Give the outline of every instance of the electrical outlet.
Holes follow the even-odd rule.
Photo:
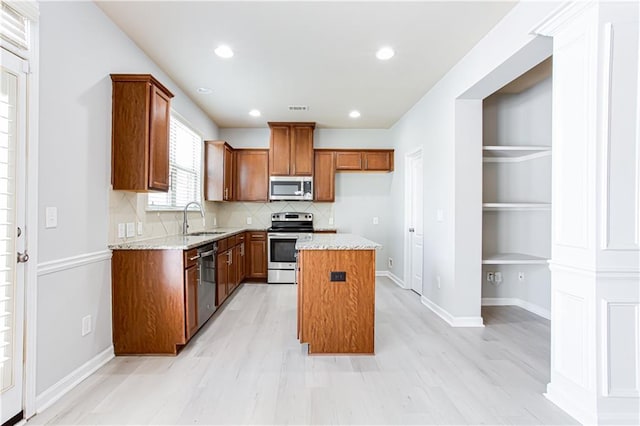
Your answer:
[[[496,283],[501,283],[502,281],[502,273],[500,272],[495,272],[494,277],[495,284]]]
[[[217,224],[217,219],[214,215],[213,220],[213,226],[216,226]]]
[[[252,217],[248,216],[250,217],[246,217],[246,223],[247,225],[251,225],[252,223]]]
[[[439,275],[437,276],[436,277],[437,288],[440,289],[441,287],[441,278]]]
[[[393,267],[393,260],[390,256],[388,259],[388,267],[391,268]]]
[[[143,222],[138,222],[137,225],[137,234],[139,235],[143,235]]]
[[[443,222],[444,220],[444,211],[441,209],[437,209],[436,212],[436,218],[438,222]]]
[[[379,218],[377,217],[373,217],[373,224],[375,225],[379,224]]]
[[[518,275],[518,280],[520,281],[524,281],[525,277],[525,276],[524,272],[519,272]]]
[[[330,224],[328,225],[333,225],[334,223],[334,219],[333,217],[329,217],[328,223]]]
[[[487,275],[487,281],[490,282],[494,282],[494,273],[492,272],[488,272]]]
[[[82,336],[84,336],[92,332],[91,323],[92,325],[91,319],[91,315],[88,315],[82,318]]]
[[[125,238],[126,236],[126,228],[124,223],[119,223],[118,226],[118,238]]]
[[[131,223],[126,223],[126,237],[131,237],[135,236],[135,226],[133,222],[129,222]]]

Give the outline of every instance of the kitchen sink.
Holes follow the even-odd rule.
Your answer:
[[[227,233],[223,231],[198,231],[200,232],[196,232],[188,233],[187,236],[200,236],[217,235]]]

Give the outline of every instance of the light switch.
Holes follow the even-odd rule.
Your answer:
[[[133,222],[129,223],[126,223],[126,235],[127,237],[131,237],[135,236],[135,226]]]
[[[442,209],[437,209],[436,213],[437,217],[437,221],[439,222],[443,222],[444,220],[444,213]]]
[[[57,226],[57,207],[46,207],[45,212],[45,216],[46,220],[45,221],[45,228],[56,228]]]
[[[137,234],[139,235],[143,235],[143,222],[138,222],[137,225]]]
[[[119,223],[118,226],[118,238],[125,238],[126,236],[126,228],[124,223]]]
[[[334,223],[334,219],[333,217],[329,217],[328,223],[330,224],[328,225],[333,225]]]
[[[250,217],[246,217],[246,223],[247,225],[251,225],[252,223],[252,217],[248,216]]]
[[[373,224],[375,225],[379,224],[379,218],[377,217],[373,217]]]

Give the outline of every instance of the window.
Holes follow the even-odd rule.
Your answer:
[[[0,6],[0,38],[12,44],[22,50],[29,50],[29,37],[30,33],[29,28],[30,20],[18,11],[3,2]]]
[[[202,137],[192,129],[182,120],[172,113],[170,121],[170,134],[169,138],[170,152],[169,164],[170,184],[168,193],[150,193],[148,197],[148,208],[160,210],[182,208],[191,201],[201,202],[201,163]]]

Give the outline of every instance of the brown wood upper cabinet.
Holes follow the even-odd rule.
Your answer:
[[[314,156],[315,169],[314,182],[314,201],[325,202],[333,202],[335,199],[335,186],[336,156],[334,151],[326,151],[316,150]]]
[[[268,190],[269,174],[268,169],[269,155],[269,151],[265,149],[235,149],[236,165],[236,201],[268,201]]]
[[[205,200],[212,201],[229,201],[234,200],[234,162],[235,156],[233,148],[224,141],[205,141]]]
[[[126,190],[139,192],[158,191],[166,192],[169,188],[169,145],[170,101],[174,95],[150,74],[111,74],[112,84],[112,184],[114,190]]]
[[[336,171],[381,171],[390,172],[394,170],[394,150],[380,149],[382,150],[335,150],[336,160]]]
[[[292,123],[268,122],[271,131],[269,157],[269,172],[271,176],[313,176],[313,171],[314,154],[313,149],[313,135],[315,124],[310,122],[300,123]]]

